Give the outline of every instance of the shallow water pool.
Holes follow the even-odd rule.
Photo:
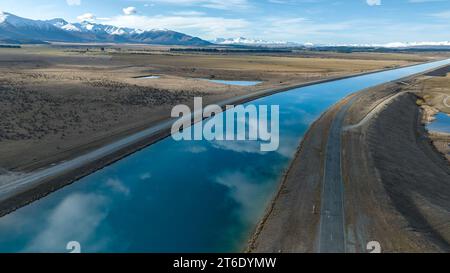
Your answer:
[[[215,83],[228,85],[243,86],[254,86],[259,84],[263,82],[261,81],[240,81],[222,80],[204,79],[202,80],[206,80]]]
[[[450,116],[444,113],[440,112],[435,116],[436,120],[427,125],[427,129],[430,131],[440,132],[449,133],[450,135]]]

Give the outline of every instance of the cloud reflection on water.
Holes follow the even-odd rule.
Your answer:
[[[70,241],[77,241],[83,244],[88,242],[95,237],[95,245],[89,244],[89,251],[97,251],[105,248],[108,240],[104,238],[103,240],[98,237],[100,235],[96,231],[100,224],[108,216],[108,199],[101,195],[89,193],[89,194],[75,193],[68,196],[59,203],[50,213],[46,221],[42,226],[41,231],[37,233],[35,237],[23,250],[23,252],[65,252],[66,244]]]
[[[265,180],[253,176],[248,173],[236,171],[230,171],[232,172],[227,172],[220,175],[215,178],[216,183],[226,186],[228,189],[229,196],[240,205],[240,209],[237,210],[238,215],[243,222],[252,223],[252,219],[257,215],[261,215],[265,208],[265,202],[267,199],[267,194],[271,192],[270,188],[274,186],[270,183],[270,179],[265,179]],[[248,197],[252,195],[252,199]]]

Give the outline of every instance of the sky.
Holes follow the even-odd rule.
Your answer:
[[[0,0],[0,11],[9,12],[19,16],[34,19],[42,19],[63,18],[71,22],[83,20],[91,20],[98,23],[144,29],[170,29],[209,40],[217,38],[245,37],[251,39],[261,39],[269,41],[284,41],[321,44],[378,44],[396,42],[437,42],[450,40],[450,0],[19,0]]]

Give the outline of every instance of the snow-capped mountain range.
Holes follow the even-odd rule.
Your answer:
[[[40,42],[92,42],[103,43],[107,42],[124,43],[138,43],[168,45],[186,45],[199,46],[210,45],[210,43],[199,38],[190,36],[185,34],[169,30],[144,30],[124,28],[85,21],[78,23],[70,23],[60,18],[49,20],[33,20],[24,18],[5,12],[0,12],[0,42],[15,43]]]
[[[31,43],[54,42],[73,42],[80,43],[84,42],[107,43],[136,43],[149,44],[172,45],[202,46],[214,44],[223,45],[261,46],[266,47],[353,47],[359,48],[363,47],[378,48],[425,48],[450,47],[450,41],[434,42],[398,42],[382,44],[328,44],[296,43],[284,41],[270,41],[259,39],[250,39],[242,37],[234,38],[218,38],[210,42],[178,32],[165,29],[159,30],[146,30],[118,27],[110,25],[105,25],[87,21],[74,23],[70,23],[63,19],[59,18],[48,20],[35,20],[24,18],[8,13],[0,11],[0,43]]]
[[[322,46],[343,47],[355,47],[386,48],[405,48],[426,47],[450,47],[450,41],[442,41],[440,42],[396,42],[381,44],[341,44],[319,45]]]
[[[277,46],[296,45],[300,45],[300,44],[283,41],[269,41],[258,39],[250,39],[243,37],[240,37],[236,38],[218,38],[213,41],[212,42],[216,44],[223,45],[262,45],[271,46],[269,45]]]
[[[450,41],[434,42],[397,42],[382,44],[325,44],[303,43],[299,43],[283,41],[269,41],[257,39],[250,39],[242,37],[236,38],[218,38],[211,42],[221,45],[240,45],[255,46],[294,47],[350,47],[361,48],[365,47],[370,48],[399,48],[430,47],[450,47]]]
[[[59,28],[67,31],[78,32],[106,33],[110,35],[126,35],[141,34],[145,32],[145,31],[138,29],[126,28],[122,28],[109,25],[105,25],[92,23],[88,21],[84,21],[80,23],[69,23],[63,19],[59,18],[46,21]],[[155,29],[150,31],[156,31]]]

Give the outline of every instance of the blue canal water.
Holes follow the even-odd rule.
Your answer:
[[[440,112],[435,116],[436,120],[435,120],[431,123],[427,125],[427,129],[430,131],[440,132],[449,133],[450,135],[450,116],[444,113]]]
[[[66,244],[70,241],[79,241],[82,252],[232,252],[242,250],[254,228],[277,189],[280,177],[292,158],[296,149],[309,126],[329,107],[344,97],[359,90],[450,63],[447,59],[442,61],[299,88],[256,100],[250,103],[257,105],[280,105],[280,148],[273,152],[260,152],[260,143],[245,141],[222,142],[218,141],[175,141],[169,137],[48,196],[0,219],[0,252],[66,252]]]

